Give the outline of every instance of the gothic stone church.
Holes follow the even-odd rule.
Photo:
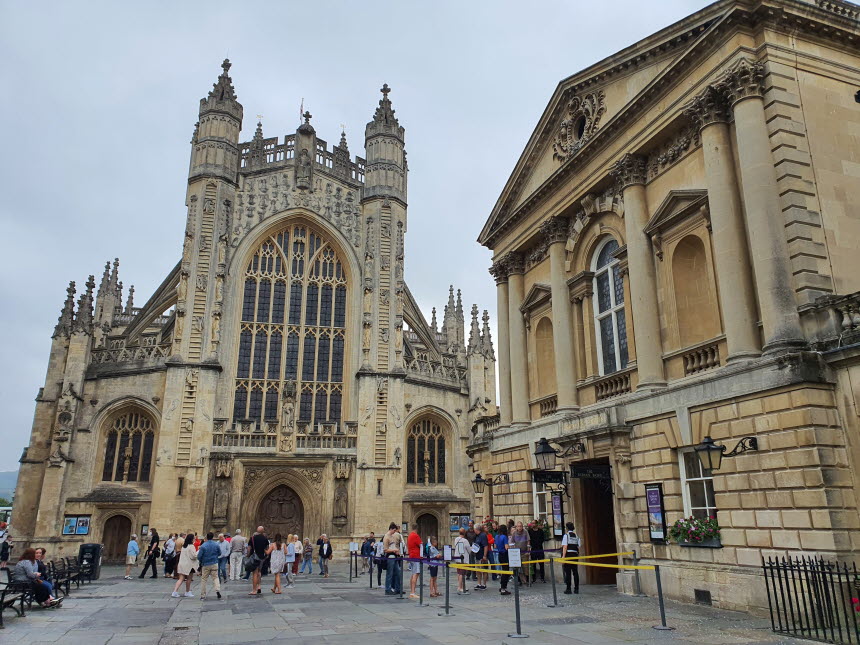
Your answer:
[[[51,544],[53,553],[72,554],[81,542],[104,542],[108,558],[122,557],[129,535],[148,525],[163,531],[244,529],[263,524],[271,534],[292,532],[313,538],[324,531],[340,542],[394,522],[420,522],[426,534],[448,531],[449,514],[469,514],[471,501],[466,448],[474,419],[495,412],[495,360],[486,311],[480,321],[473,305],[468,340],[461,298],[450,290],[441,332],[424,318],[404,280],[404,238],[407,228],[407,168],[403,129],[392,110],[388,85],[365,132],[366,159],[351,159],[344,134],[332,150],[317,136],[308,113],[294,135],[265,139],[260,123],[251,142],[239,143],[243,117],[226,62],[211,92],[202,101],[193,138],[187,196],[187,221],[180,260],[143,307],[134,307],[132,286],[124,306],[117,262],[106,268],[97,293],[92,275],[77,300],[73,282],[53,336],[45,386],[38,395],[30,445],[24,452],[15,500],[15,534],[19,541]]]

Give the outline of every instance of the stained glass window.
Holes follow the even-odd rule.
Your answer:
[[[321,422],[340,421],[342,412],[347,298],[347,285],[342,264],[334,249],[323,236],[305,226],[294,226],[264,239],[247,265],[240,327],[233,414],[233,420],[259,422],[276,419],[280,416],[285,383],[291,380],[298,393],[297,410],[298,419],[313,426]]]
[[[102,480],[109,481],[132,482],[136,481],[149,482],[154,442],[154,424],[147,414],[137,411],[130,411],[115,417],[111,423],[105,437],[105,449]]]
[[[614,256],[619,248],[618,242],[612,238],[606,238],[595,254],[592,266],[594,273],[594,310],[600,375],[610,374],[627,367],[628,352],[626,322],[624,312],[624,298],[623,279],[619,267],[619,260]]]
[[[435,484],[443,484],[445,480],[445,461],[446,457],[444,433],[439,424],[430,419],[424,419],[412,424],[407,437],[407,483],[428,485]]]

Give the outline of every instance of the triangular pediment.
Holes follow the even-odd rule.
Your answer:
[[[543,283],[535,283],[528,292],[520,307],[521,312],[525,313],[533,310],[551,300],[551,286]]]
[[[557,87],[510,176],[478,238],[480,243],[492,249],[502,233],[514,226],[519,217],[547,194],[579,164],[604,148],[617,132],[629,123],[631,116],[679,81],[685,73],[690,57],[699,53],[740,4],[735,0],[722,0],[561,81]],[[587,113],[601,113],[589,130]],[[583,106],[587,107],[585,129],[581,120]],[[604,96],[595,102],[598,93]]]
[[[645,231],[649,235],[665,229],[675,223],[702,209],[706,209],[708,205],[707,191],[702,189],[693,189],[691,190],[672,190],[656,210],[646,226]]]

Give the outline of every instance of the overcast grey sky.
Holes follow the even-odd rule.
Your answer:
[[[136,286],[136,304],[142,305],[180,256],[185,215],[184,200],[191,137],[200,98],[206,95],[228,55],[232,62],[231,77],[245,112],[243,140],[252,138],[257,114],[262,114],[266,137],[295,132],[302,97],[319,135],[331,145],[338,141],[341,123],[345,124],[351,153],[363,155],[363,131],[380,97],[378,89],[386,81],[405,136],[410,165],[406,279],[428,318],[431,306],[444,307],[449,283],[463,290],[465,305],[489,309],[495,330],[495,286],[487,271],[491,254],[474,241],[558,81],[708,4],[702,0],[525,2],[496,1],[234,2],[0,2],[0,48],[4,141],[0,155],[2,243],[0,250],[0,335],[2,346],[0,388],[3,416],[0,470],[13,470],[29,438],[36,393],[44,382],[51,335],[70,279],[82,286],[88,274],[100,274],[106,260],[120,257],[120,279]]]

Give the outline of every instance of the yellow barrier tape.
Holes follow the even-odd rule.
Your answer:
[[[596,555],[580,556],[568,556],[564,558],[557,558],[556,561],[563,559],[569,560],[576,559],[595,559],[613,556],[620,556],[633,555],[635,552],[621,552],[617,553],[601,554]]]
[[[608,564],[584,562],[560,560],[562,562],[566,564],[576,564],[584,566],[592,566],[610,568],[629,570],[637,569],[642,570],[655,570],[655,566],[641,565],[622,565]]]
[[[535,563],[542,563],[549,562],[551,558],[547,558],[547,559],[536,560],[522,561],[523,565]]]

